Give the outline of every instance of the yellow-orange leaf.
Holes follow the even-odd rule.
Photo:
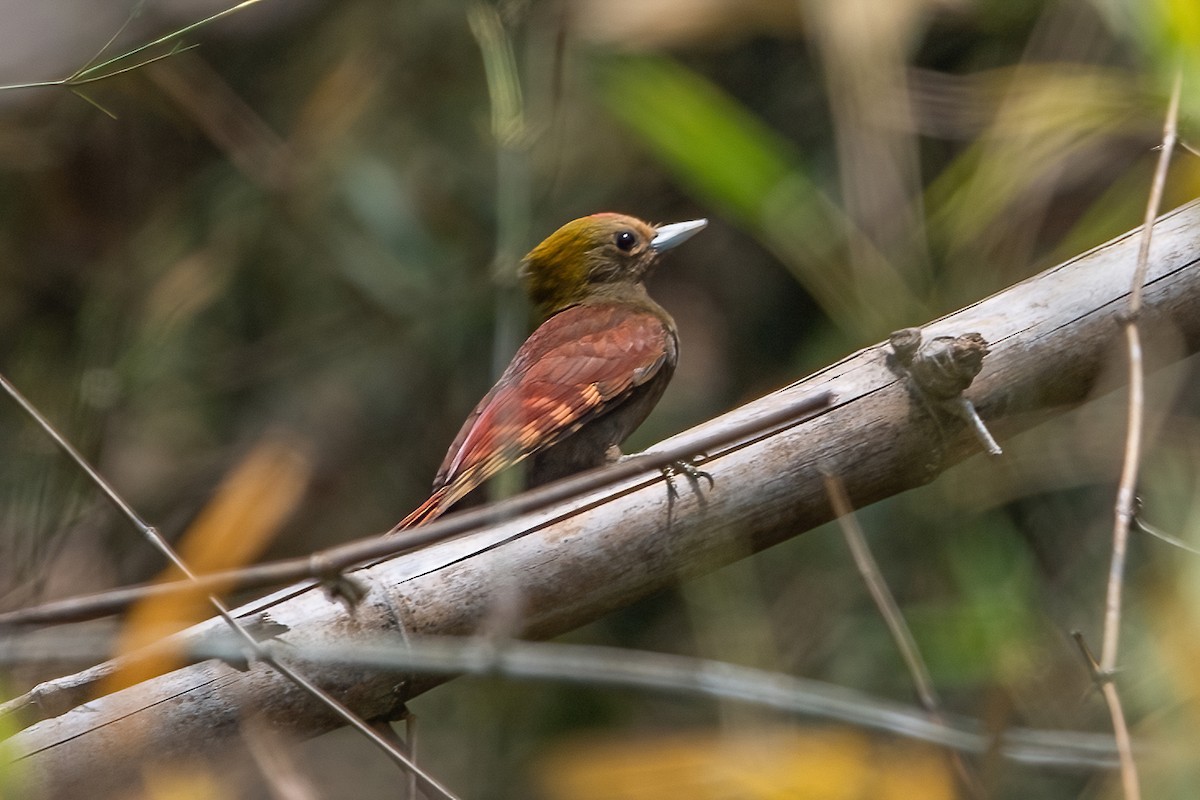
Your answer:
[[[196,574],[231,569],[250,563],[265,549],[302,497],[311,472],[311,460],[305,447],[292,439],[269,435],[257,444],[218,487],[216,494],[183,535],[178,550],[185,564]],[[133,607],[119,643],[119,652],[127,654],[159,640],[164,636],[213,614],[208,592],[195,592],[150,599]],[[112,681],[105,692],[131,685],[174,668],[177,655],[164,651],[129,664]],[[173,567],[162,574],[159,581],[174,581],[182,577]],[[210,592],[219,595],[222,587]]]
[[[846,800],[869,797],[875,800],[950,800],[955,796],[953,776],[944,753],[930,746],[880,740],[850,729],[775,728],[749,731],[704,731],[651,738],[590,740],[562,746],[539,762],[538,777],[548,800],[664,800],[685,797],[694,800],[715,800],[735,797],[747,800]]]

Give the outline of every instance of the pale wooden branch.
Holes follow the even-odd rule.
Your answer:
[[[687,439],[686,445],[667,446],[621,459],[615,464],[581,473],[495,503],[442,517],[429,524],[398,532],[383,532],[301,557],[199,575],[193,580],[164,581],[120,588],[0,613],[0,628],[34,625],[50,625],[94,619],[124,611],[134,603],[232,587],[265,588],[307,580],[325,582],[351,598],[359,592],[341,577],[347,571],[489,527],[498,522],[553,507],[586,494],[607,493],[616,496],[665,478],[664,470],[679,462],[695,459],[697,453],[718,452],[797,424],[833,403],[832,393],[825,391],[796,397],[760,415],[725,426],[714,426],[704,435]],[[309,587],[305,583],[290,588],[292,595]],[[0,706],[0,719],[7,711],[8,703]]]
[[[279,640],[295,647],[297,665],[362,718],[398,717],[405,702],[441,680],[396,670],[370,671],[303,660],[306,645],[332,647],[348,632],[402,647],[409,634],[471,634],[485,629],[495,606],[520,598],[519,636],[544,639],[574,628],[669,585],[794,536],[833,517],[821,475],[838,473],[857,507],[927,482],[981,448],[964,423],[914,403],[884,344],[862,350],[812,376],[669,440],[667,446],[695,440],[826,388],[836,393],[835,404],[810,421],[713,452],[703,466],[715,479],[715,488],[683,492],[672,502],[661,483],[630,482],[638,488],[601,503],[602,492],[585,495],[354,573],[370,590],[353,612],[318,591],[284,591],[243,608],[242,616],[268,611],[271,620],[288,628]],[[309,736],[336,724],[316,702],[260,663],[244,671],[208,660],[90,702],[30,727],[5,743],[7,757],[19,759],[32,784],[58,796],[95,796],[107,786],[120,786],[150,761],[221,752],[247,714],[263,715],[271,724]],[[981,373],[966,393],[999,440],[1088,399],[1117,338],[1139,242],[1136,231],[925,327],[928,337],[979,331],[991,347]],[[1156,225],[1139,324],[1174,327],[1190,353],[1200,349],[1200,206],[1192,204],[1164,216]],[[193,629],[188,637],[220,629],[212,620]]]

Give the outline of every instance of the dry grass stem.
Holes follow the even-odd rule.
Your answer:
[[[1136,267],[1123,326],[1127,345],[1129,369],[1129,397],[1124,458],[1115,506],[1112,557],[1110,564],[1105,605],[1104,628],[1099,670],[1104,677],[1103,692],[1112,720],[1121,758],[1121,777],[1126,800],[1138,800],[1141,796],[1137,772],[1125,718],[1112,676],[1117,663],[1123,581],[1130,523],[1133,518],[1144,422],[1144,365],[1138,318],[1141,310],[1154,224],[1158,215],[1171,156],[1177,139],[1177,125],[1183,72],[1177,70],[1164,124],[1162,143],[1146,208]]]
[[[939,701],[930,673],[909,627],[872,554],[842,481],[834,474],[825,474],[824,482],[839,525],[856,565],[880,614],[883,618],[912,678],[921,705],[938,723],[943,721]],[[958,752],[951,751],[950,755],[957,774],[964,787],[972,797],[981,798],[987,796],[976,775]]]

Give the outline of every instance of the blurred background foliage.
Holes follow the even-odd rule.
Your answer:
[[[0,369],[171,539],[223,527],[208,501],[228,475],[246,476],[271,520],[236,557],[291,555],[386,529],[419,501],[457,426],[529,329],[514,277],[519,256],[566,219],[615,209],[662,222],[709,216],[711,228],[665,263],[650,288],[680,325],[683,361],[663,403],[631,443],[635,449],[789,382],[838,357],[987,295],[1140,224],[1171,76],[1183,69],[1183,142],[1194,145],[1200,83],[1200,5],[1193,0],[580,0],[487,2],[264,0],[185,37],[200,47],[94,85],[0,91]],[[1002,461],[973,460],[927,487],[861,511],[861,521],[949,709],[988,724],[1107,731],[1110,723],[1068,632],[1078,629],[1098,648],[1123,407],[1112,394],[1010,443]],[[458,680],[419,700],[423,760],[466,798],[964,797],[943,753],[738,707],[601,690]],[[693,654],[772,668],[910,702],[913,686],[835,528],[823,528],[573,633],[570,640]],[[11,402],[0,411],[0,595],[6,608],[153,577],[161,561]],[[1138,537],[1128,576],[1121,685],[1136,737],[1194,743],[1200,556]],[[230,6],[214,0],[4,0],[0,5],[0,84],[53,79],[79,69],[126,20],[112,55]],[[1193,543],[1199,518],[1195,371],[1188,361],[1155,376],[1142,493],[1148,518]],[[343,731],[302,745],[298,775],[330,797],[391,796],[397,776],[367,743]],[[973,764],[990,797],[1113,797],[1113,775],[1022,767],[984,757]],[[1191,797],[1200,772],[1194,755],[1143,750],[1143,782],[1149,797]],[[157,780],[157,790],[257,796],[253,784],[222,772]],[[1164,210],[1198,195],[1200,160],[1181,149],[1172,167]],[[1169,331],[1152,332],[1149,349],[1160,364],[1179,346]],[[56,673],[8,675],[11,690]]]

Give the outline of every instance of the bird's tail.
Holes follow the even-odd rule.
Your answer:
[[[493,458],[483,469],[472,467],[465,470],[447,483],[434,490],[430,497],[394,526],[386,535],[393,535],[402,531],[430,523],[445,513],[507,464],[497,464]]]
[[[447,485],[436,490],[422,503],[399,522],[389,531],[388,535],[430,523],[446,512],[453,503],[457,501],[458,497],[450,497],[453,486]]]
[[[426,500],[399,522],[389,531],[389,535],[431,523],[449,510],[472,491],[479,486],[484,478],[473,471],[438,488]]]

